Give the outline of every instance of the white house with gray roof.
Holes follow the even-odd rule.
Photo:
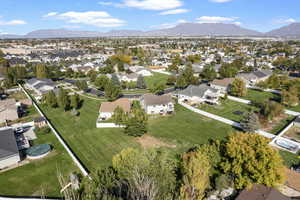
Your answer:
[[[26,81],[26,86],[30,89],[35,91],[38,95],[42,96],[42,95],[47,93],[55,89],[56,89],[56,84],[50,79],[41,79],[33,78]]]
[[[140,102],[143,109],[144,109],[147,114],[168,114],[174,112],[174,102],[173,104],[172,96],[169,94],[159,95],[149,94],[145,94],[141,97]]]
[[[206,102],[206,103],[215,104],[219,104],[219,98],[223,96],[224,94],[219,90],[213,88],[205,84],[198,85],[200,86],[192,85],[188,86],[186,89],[182,90],[177,93],[178,99],[181,101],[187,101],[193,104],[198,104]]]
[[[16,164],[20,161],[20,157],[18,148],[16,140],[13,129],[11,128],[0,129],[0,170],[8,167],[12,165]]]
[[[245,82],[248,87],[250,86],[254,86],[258,83],[267,79],[272,75],[272,71],[270,70],[258,70],[253,72],[247,73],[241,73],[237,75],[237,78],[241,78]]]

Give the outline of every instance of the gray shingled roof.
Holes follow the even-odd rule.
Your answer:
[[[159,95],[149,94],[144,94],[143,97],[145,105],[158,105],[167,104],[171,102],[172,102],[172,98],[170,94]]]
[[[16,141],[16,138],[15,138],[13,129],[3,129],[5,130],[0,130],[0,160],[1,160],[19,153]]]
[[[215,92],[219,91],[205,84],[202,84],[198,86],[192,85],[188,86],[187,88],[183,90],[178,92],[178,94],[187,96],[191,97],[196,96],[201,97],[199,98],[203,97],[203,96],[207,90],[209,90],[213,92]]]

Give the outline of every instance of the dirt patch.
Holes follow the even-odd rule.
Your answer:
[[[260,122],[264,131],[270,131],[272,130],[285,119],[288,118],[288,115],[284,114],[281,115],[273,119],[271,122],[265,119],[261,116],[258,118],[260,118]]]
[[[147,135],[145,135],[136,139],[139,144],[144,148],[156,148],[165,147],[172,148],[176,148],[176,145],[172,144],[170,144],[163,142],[160,140],[154,137]]]

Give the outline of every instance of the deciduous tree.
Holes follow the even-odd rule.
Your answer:
[[[221,165],[225,173],[227,173],[233,177],[234,184],[237,189],[242,189],[249,186],[253,184],[263,184],[267,186],[272,187],[283,182],[284,178],[284,169],[282,160],[277,150],[276,150],[269,145],[269,141],[264,137],[257,134],[240,133],[236,133],[235,135],[229,137],[229,139],[225,146],[225,155],[224,161]]]

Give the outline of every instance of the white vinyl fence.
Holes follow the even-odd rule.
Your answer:
[[[33,105],[39,113],[40,115],[46,119],[48,125],[56,137],[63,146],[72,159],[73,161],[80,170],[84,176],[88,176],[90,178],[88,171],[85,168],[81,163],[80,161],[69,147],[65,142],[61,136],[52,125],[44,114],[40,109],[39,107],[34,100],[22,86],[22,85],[19,84],[19,86],[26,95],[28,98],[32,100]]]

